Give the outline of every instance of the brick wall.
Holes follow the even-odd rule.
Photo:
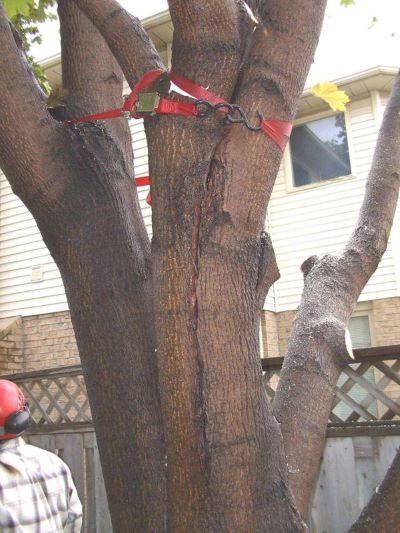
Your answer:
[[[400,344],[400,298],[391,298],[372,301],[372,332],[374,345],[380,346]]]
[[[7,374],[22,371],[24,358],[23,357],[23,326],[22,319],[19,317],[14,318],[4,319],[0,320],[0,374]]]
[[[261,316],[261,335],[262,345],[261,356],[265,358],[268,357],[276,357],[280,356],[279,349],[279,342],[278,335],[277,320],[276,313],[268,311],[264,311]]]
[[[79,355],[71,322],[69,312],[54,313],[32,316],[23,318],[24,363],[24,370],[26,371],[38,369],[79,364]]]
[[[0,374],[79,364],[79,357],[69,312],[61,312],[27,317],[18,317],[0,320]],[[378,346],[400,344],[400,298],[391,298],[372,301],[368,307],[372,333],[373,345]],[[262,357],[274,357],[284,355],[287,347],[287,342],[295,312],[288,311],[275,314],[269,311],[263,311],[261,318]]]

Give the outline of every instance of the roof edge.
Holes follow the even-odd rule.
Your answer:
[[[331,80],[326,81],[331,81],[337,85],[340,86],[370,78],[382,74],[392,76],[396,76],[399,71],[399,67],[380,66],[377,66],[361,71],[355,73]],[[303,91],[302,96],[307,96],[311,94],[310,89],[312,87],[308,87]]]

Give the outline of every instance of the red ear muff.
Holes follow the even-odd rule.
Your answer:
[[[29,406],[26,401],[22,410],[18,410],[8,416],[5,421],[4,426],[4,432],[10,434],[17,435],[25,431],[29,425],[30,417]]]

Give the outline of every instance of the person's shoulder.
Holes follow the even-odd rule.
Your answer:
[[[69,472],[69,469],[65,462],[58,456],[54,453],[41,448],[27,443],[24,447],[24,453],[25,457],[29,457],[39,463],[45,467],[53,466],[67,473]]]

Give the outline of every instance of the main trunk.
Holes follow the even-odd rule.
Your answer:
[[[263,385],[258,342],[258,320],[259,306],[258,283],[263,245],[260,232],[237,227],[233,216],[227,211],[222,215],[210,208],[210,196],[219,197],[207,178],[213,171],[212,167],[222,164],[212,152],[213,139],[204,126],[199,128],[185,150],[185,157],[175,151],[174,147],[185,145],[185,128],[171,128],[167,134],[173,140],[167,158],[153,158],[151,176],[156,183],[162,180],[163,186],[157,189],[153,201],[153,226],[155,231],[152,246],[160,385],[165,426],[168,462],[168,530],[175,533],[191,531],[209,533],[229,531],[248,533],[301,531],[302,525],[294,509],[288,489],[280,430],[271,413]],[[150,143],[149,150],[157,154],[157,145]],[[188,169],[186,157],[196,163]],[[224,185],[222,180],[213,184],[216,189]]]

